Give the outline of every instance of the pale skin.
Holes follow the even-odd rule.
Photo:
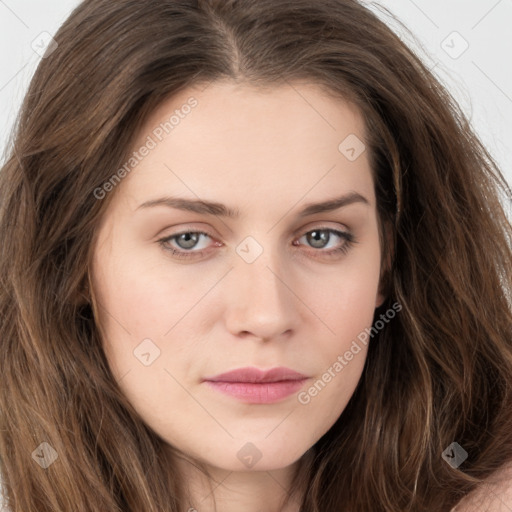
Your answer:
[[[510,512],[512,509],[512,464],[509,463],[489,477],[486,482],[460,501],[458,505],[452,509],[452,512]]]
[[[262,91],[230,82],[219,82],[184,91],[160,105],[146,122],[133,147],[140,148],[152,131],[193,95],[199,103],[142,161],[119,185],[98,232],[92,267],[92,285],[99,306],[97,319],[103,333],[105,351],[114,376],[140,416],[164,441],[206,464],[215,479],[214,494],[190,464],[182,463],[191,499],[186,510],[212,511],[214,497],[218,512],[298,511],[298,496],[280,508],[299,460],[340,417],[360,378],[368,350],[365,346],[307,405],[299,402],[295,393],[273,404],[249,404],[206,387],[201,378],[246,366],[267,369],[283,365],[309,377],[301,391],[308,390],[366,328],[371,327],[374,311],[385,300],[379,290],[381,253],[374,188],[367,150],[352,161],[337,148],[348,135],[355,135],[364,142],[366,130],[358,110],[350,104],[326,95],[314,85],[293,84]],[[163,196],[218,202],[240,212],[238,219],[162,206],[139,207]],[[319,203],[352,193],[364,197],[334,210],[299,216],[299,212],[309,203]],[[152,340],[145,352],[159,350],[159,357],[146,366],[133,353],[145,338]],[[243,464],[237,454],[249,442],[262,456],[252,468]],[[250,264],[236,248],[263,252]],[[204,231],[195,244],[173,235]],[[189,259],[179,259],[164,247],[193,253]],[[351,244],[329,229],[352,234],[357,243]],[[316,230],[325,235],[323,245],[307,234]],[[239,245],[250,236],[258,245]],[[342,247],[347,248],[329,257],[325,252]],[[167,237],[166,246],[158,242]]]

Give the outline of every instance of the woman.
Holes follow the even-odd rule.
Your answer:
[[[419,60],[376,16],[354,0],[214,0],[153,2],[92,0],[81,3],[60,29],[34,77],[23,106],[10,157],[1,171],[1,349],[2,362],[0,460],[10,511],[298,511],[341,510],[359,512],[499,510],[510,483],[506,472],[512,459],[511,381],[512,377],[512,232],[499,199],[511,189],[453,100]]]

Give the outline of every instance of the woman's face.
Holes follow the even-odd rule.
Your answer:
[[[364,138],[364,125],[358,111],[345,102],[327,97],[317,86],[296,84],[263,91],[228,82],[216,82],[203,89],[187,89],[161,105],[149,118],[132,149],[136,152],[125,171],[100,227],[93,255],[92,280],[107,359],[121,388],[147,425],[168,443],[211,466],[236,471],[249,469],[266,470],[283,468],[298,460],[337,420],[357,386],[368,350],[360,335],[372,324],[374,309],[384,301],[379,292],[380,250],[374,188]],[[280,366],[291,370],[270,373],[266,384],[247,373],[210,380],[221,374],[248,367],[266,371]],[[343,197],[349,199],[336,205],[329,203]],[[113,193],[108,183],[102,190]]]

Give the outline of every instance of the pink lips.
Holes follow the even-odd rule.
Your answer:
[[[211,377],[206,377],[203,381],[216,390],[234,397],[248,403],[258,403],[263,404],[276,402],[292,394],[301,388],[308,377],[302,374],[285,367],[279,367],[273,368],[267,371],[263,371],[253,367],[245,367]]]

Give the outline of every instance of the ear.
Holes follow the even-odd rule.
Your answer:
[[[381,270],[380,274],[378,292],[376,297],[375,308],[382,306],[389,294],[392,275],[391,271],[395,250],[393,236],[393,231],[392,227],[388,222],[384,222],[383,231],[384,229],[383,237],[385,240],[384,247],[380,247],[385,257],[381,258]]]
[[[90,303],[89,282],[87,274],[82,280],[80,285],[75,294],[72,300],[73,304],[77,306],[82,306]]]
[[[380,290],[380,285],[379,287],[379,291],[377,295],[375,304],[375,308],[382,306],[382,305],[386,299],[387,298],[385,294],[383,294]]]

